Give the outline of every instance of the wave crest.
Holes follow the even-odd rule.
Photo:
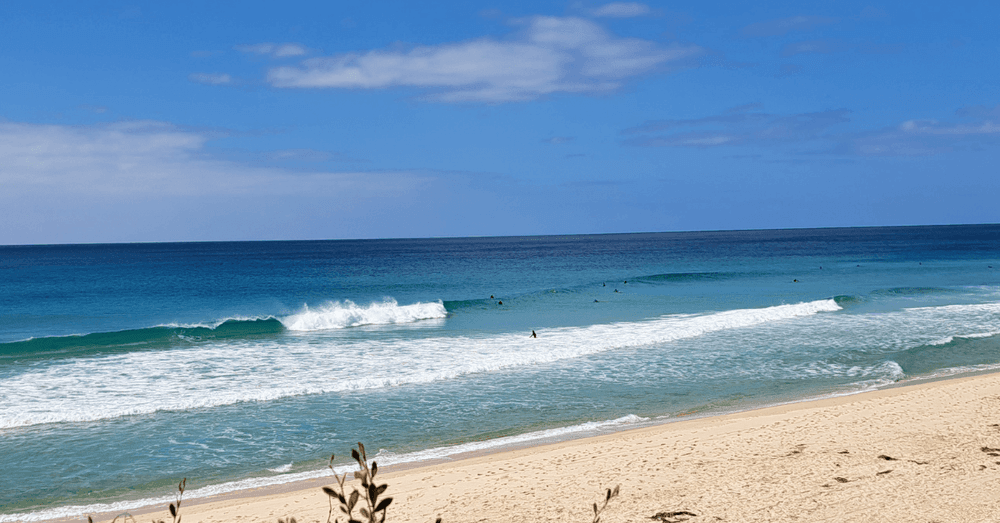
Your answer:
[[[291,331],[307,332],[370,325],[382,325],[408,323],[431,319],[441,319],[447,317],[447,312],[442,302],[422,303],[400,306],[395,299],[388,298],[381,302],[375,302],[365,306],[359,306],[350,300],[330,302],[311,309],[304,305],[302,311],[280,319],[285,328]]]

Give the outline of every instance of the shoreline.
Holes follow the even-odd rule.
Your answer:
[[[506,483],[500,484],[487,478],[497,475],[490,470],[503,465],[524,467],[518,481],[532,492],[539,487],[569,482],[578,486],[558,496],[580,497],[576,503],[563,509],[578,513],[569,519],[584,520],[590,503],[599,498],[604,489],[617,484],[612,473],[605,482],[597,481],[618,461],[596,460],[591,467],[577,467],[565,470],[539,463],[540,458],[552,455],[604,453],[617,448],[621,458],[631,457],[633,462],[656,449],[632,449],[622,444],[647,438],[668,440],[687,437],[693,449],[700,442],[690,436],[707,433],[713,439],[731,435],[734,425],[748,430],[774,419],[828,418],[832,411],[851,413],[870,403],[881,404],[898,402],[910,397],[925,396],[931,391],[963,390],[967,401],[975,400],[975,389],[990,390],[1000,398],[1000,371],[990,370],[967,374],[926,378],[913,383],[894,384],[881,389],[785,403],[735,412],[700,416],[687,419],[670,418],[644,426],[601,434],[558,440],[542,440],[457,454],[438,459],[382,466],[379,478],[391,486],[387,494],[396,498],[389,516],[389,521],[431,521],[439,514],[429,514],[426,509],[438,497],[441,504],[462,494],[491,505],[508,498],[504,493]],[[320,490],[321,486],[333,483],[332,477],[316,478],[186,500],[183,506],[186,521],[227,521],[238,518],[253,521],[275,521],[280,517],[294,516],[300,521],[325,520],[327,509],[326,497]],[[169,519],[165,503],[130,511],[132,515]],[[807,443],[789,444],[785,457],[801,455],[814,445]],[[941,399],[929,412],[958,412],[962,408]],[[448,478],[458,475],[465,477],[463,481],[441,481],[441,485],[423,485],[424,481],[442,475]],[[640,481],[635,486],[622,481],[622,498],[635,496],[631,489],[643,490],[641,485],[651,481]],[[556,468],[546,473],[552,477],[530,488],[532,475],[549,468]],[[466,520],[459,517],[464,511],[452,509],[439,513],[447,521]],[[997,437],[981,447],[1000,447],[1000,429],[992,428]],[[814,440],[820,435],[799,430],[797,439]],[[614,506],[626,504],[613,502],[603,520],[614,521]],[[111,520],[116,514],[96,514],[95,521]],[[275,513],[274,503],[286,509],[287,513]],[[78,521],[78,516],[48,521]],[[998,416],[990,423],[1000,423],[1000,404],[998,400]],[[715,479],[724,483],[732,479],[724,476]],[[647,463],[657,456],[648,456],[640,462]],[[532,517],[547,517],[535,510]],[[678,461],[680,456],[660,456]],[[701,514],[698,510],[679,508]],[[823,485],[820,490],[835,487]],[[890,456],[887,449],[881,455]],[[500,512],[513,516],[517,513]]]

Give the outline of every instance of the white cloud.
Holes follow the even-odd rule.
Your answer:
[[[662,46],[647,40],[616,37],[594,22],[578,18],[535,17],[520,21],[525,29],[511,40],[480,39],[432,46],[419,46],[406,51],[378,50],[305,60],[298,66],[272,68],[268,74],[268,82],[279,88],[343,88],[366,89],[397,87],[413,87],[433,90],[425,98],[448,102],[478,101],[503,102],[530,100],[546,94],[561,92],[597,93],[618,89],[625,79],[653,71],[703,52],[698,46]]]
[[[937,120],[907,120],[896,126],[875,131],[853,135],[841,145],[841,150],[864,156],[925,156],[951,152],[957,150],[982,147],[995,147],[1000,144],[1000,120],[995,119],[989,114],[981,114],[971,122],[961,123],[954,122],[944,123]],[[959,116],[970,116],[961,113],[965,110],[959,110]]]
[[[234,150],[216,152],[208,145],[218,133],[184,129],[162,122],[138,121],[99,125],[77,126],[0,122],[0,224],[0,244],[38,243],[354,237],[417,235],[436,209],[446,208],[443,199],[453,185],[443,180],[449,174],[422,170],[357,170],[341,171],[293,169],[287,166],[269,167],[252,158],[242,162],[223,158]],[[273,162],[300,164],[321,152],[305,151],[275,151]]]
[[[205,146],[210,138],[207,134],[181,129],[167,123],[151,121],[133,121],[91,126],[72,126],[17,123],[0,123],[0,184],[7,194],[43,195],[58,193],[104,198],[127,197],[143,195],[166,196],[187,196],[257,194],[263,195],[314,194],[321,192],[341,193],[345,191],[375,195],[396,194],[419,182],[421,175],[409,172],[305,172],[257,166],[213,157]]]
[[[992,121],[985,121],[973,124],[962,124],[944,125],[935,120],[908,120],[899,125],[899,130],[905,133],[910,134],[945,135],[984,135],[1000,133],[1000,124]]]
[[[596,17],[625,18],[643,16],[651,14],[652,10],[647,5],[636,2],[613,2],[592,10],[591,14]]]
[[[197,73],[189,74],[189,80],[198,83],[213,85],[220,85],[229,83],[233,80],[229,74],[225,74]]]
[[[850,110],[843,109],[784,115],[762,113],[760,104],[748,104],[732,108],[720,114],[696,119],[673,119],[648,121],[639,126],[624,130],[623,134],[636,136],[625,141],[629,145],[664,147],[697,147],[702,148],[722,146],[753,145],[778,145],[828,139],[832,128],[849,122]]]
[[[299,44],[291,43],[275,44],[277,43],[258,43],[260,44],[242,45],[235,46],[236,51],[261,55],[269,55],[275,57],[286,57],[301,56],[307,54],[307,49]]]

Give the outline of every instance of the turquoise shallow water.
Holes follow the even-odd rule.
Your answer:
[[[619,429],[668,420],[679,414],[721,412],[816,396],[856,392],[907,380],[1000,367],[1000,225],[968,226],[680,233],[551,237],[0,247],[0,468],[0,521],[129,509],[168,495],[179,478],[187,476],[190,496],[319,475],[330,452],[345,456],[352,443],[363,440],[383,464],[446,456],[455,452]]]

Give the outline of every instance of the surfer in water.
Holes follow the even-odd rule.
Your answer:
[[[532,330],[531,337],[533,338],[537,338],[537,335],[534,330]]]

